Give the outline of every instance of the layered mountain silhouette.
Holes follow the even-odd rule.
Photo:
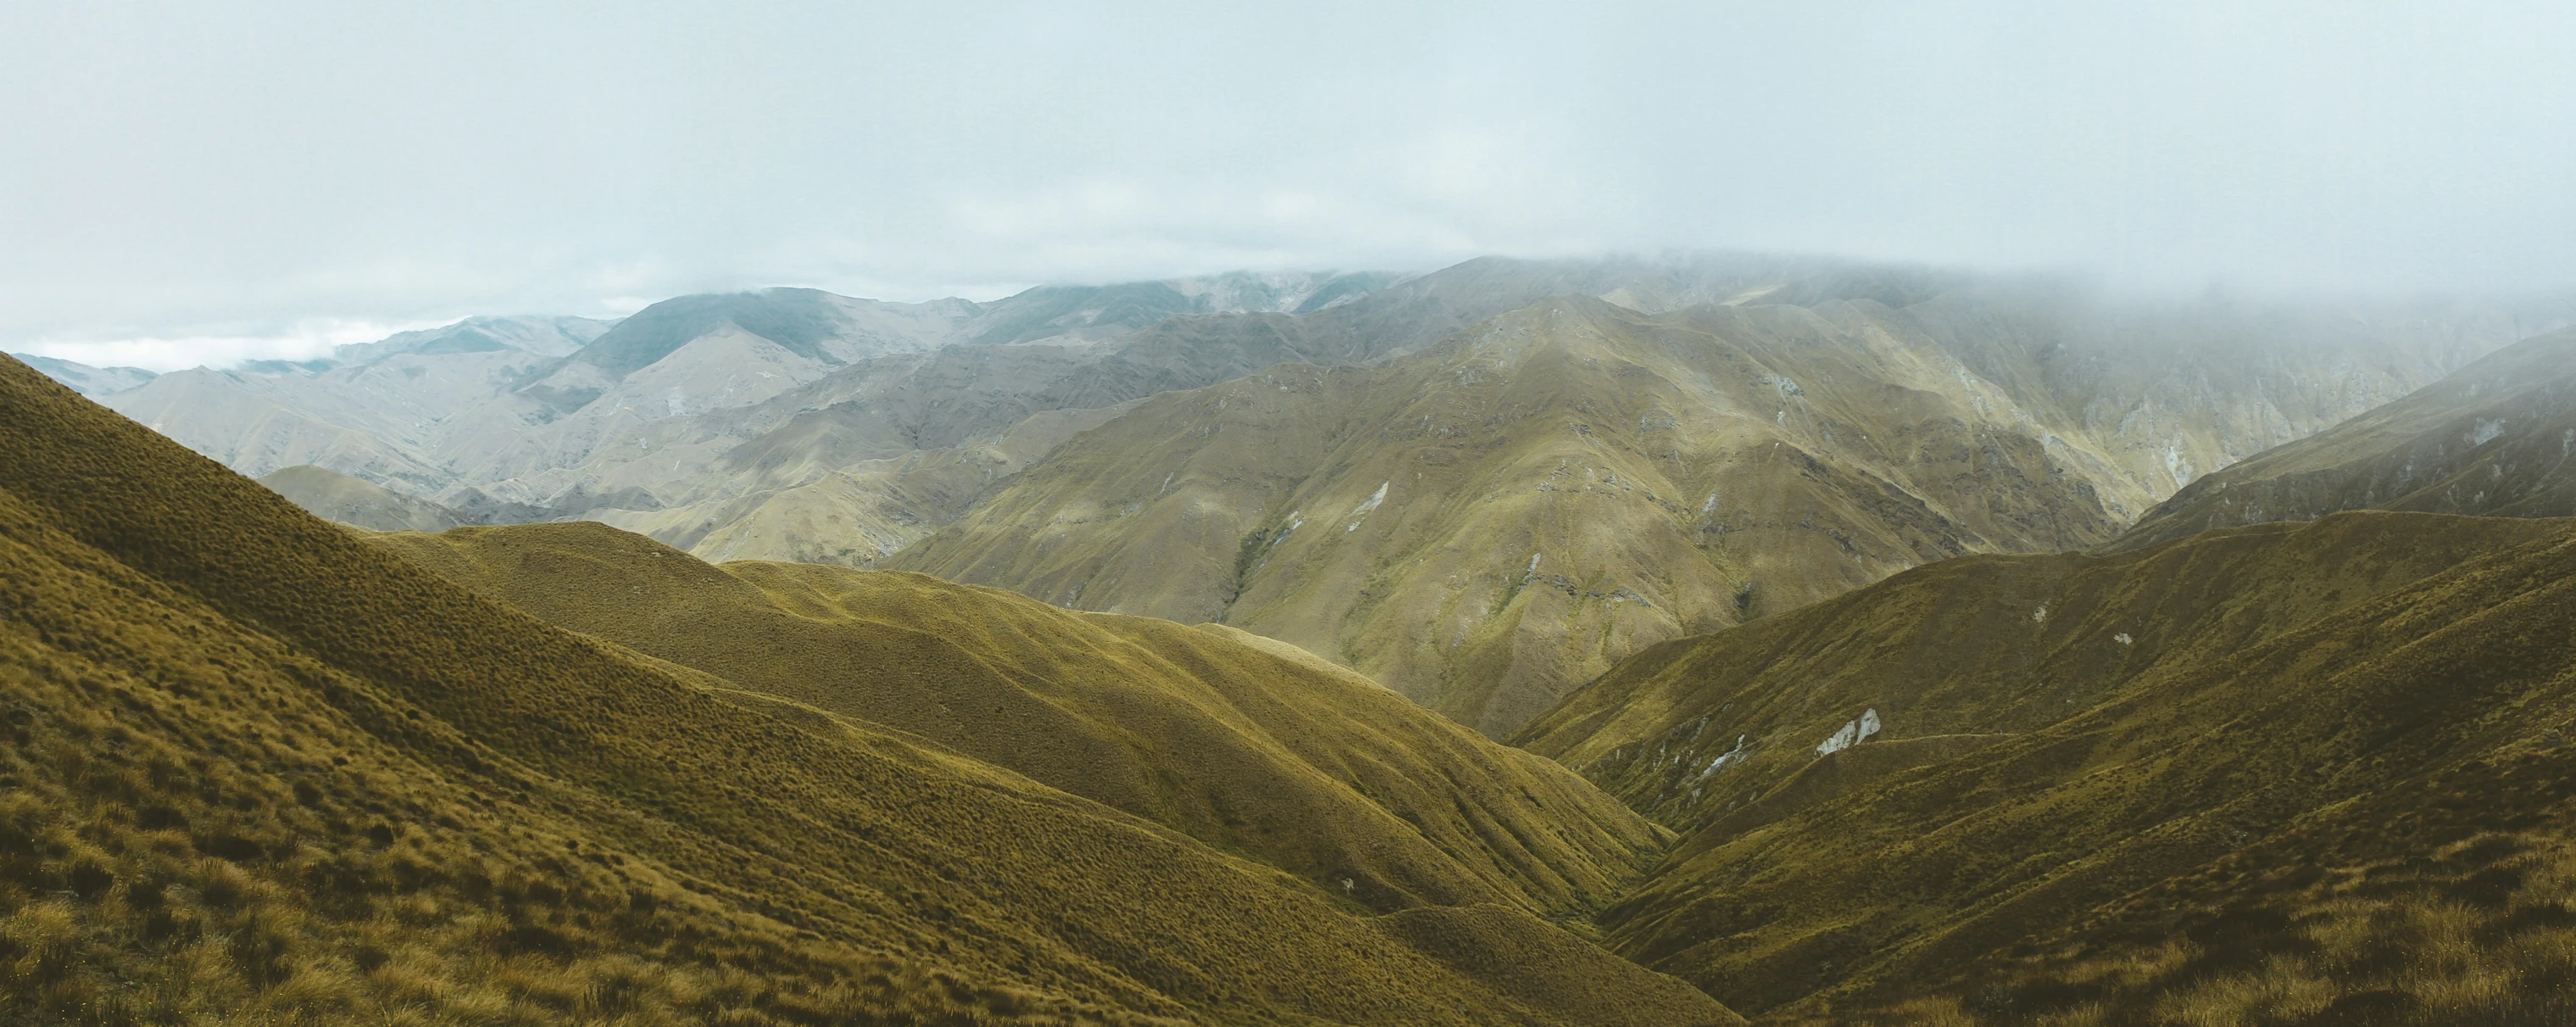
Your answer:
[[[1634,877],[1656,834],[1582,781],[1331,671],[1212,630],[1078,618],[1006,596],[904,577],[752,567],[730,573],[599,526],[372,545],[11,361],[0,365],[0,681],[10,742],[0,807],[0,970],[11,1015],[36,1021],[158,1021],[221,1014],[353,1023],[395,1020],[1018,1023],[1725,1023],[1735,1016],[1690,987],[1619,960],[1540,918],[1579,909]],[[645,650],[558,627],[387,552],[509,577],[523,542],[547,570],[588,560],[591,585],[701,595],[696,612],[749,633],[727,652],[776,652],[775,664]],[[1100,784],[1131,813],[860,713],[870,710],[931,731],[987,701],[1056,708],[1061,760],[1026,755],[1031,770]],[[826,650],[888,643],[906,632],[940,645],[828,679],[799,676]],[[562,594],[555,614],[608,629],[618,597]],[[1209,764],[1280,781],[1194,776]]]

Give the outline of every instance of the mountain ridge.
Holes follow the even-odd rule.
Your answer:
[[[2287,337],[2269,349],[2239,345],[2244,323],[2225,313],[2147,320],[2132,333],[2069,320],[2059,300],[1937,293],[1898,309],[1869,298],[1790,304],[1682,305],[1656,315],[1583,296],[1553,298],[1495,317],[1436,345],[1358,367],[1285,365],[1206,389],[1161,394],[1074,437],[881,566],[1018,589],[1059,605],[1242,626],[1351,666],[1497,737],[1638,648],[1817,601],[1928,561],[1978,552],[2034,552],[2099,545],[2204,460],[2327,425],[2360,397],[2396,394],[2421,371],[2371,369],[2317,337]],[[2398,327],[2379,355],[2440,366]],[[2286,374],[2307,359],[2345,379]],[[2179,393],[2201,412],[2185,419],[2166,409]],[[2179,375],[2200,383],[2178,393],[2163,387]]]

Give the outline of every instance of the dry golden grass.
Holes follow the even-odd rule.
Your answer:
[[[2576,777],[2576,529],[2576,524],[2357,512],[2315,522],[2219,531],[2119,556],[1982,557],[1933,565],[1828,603],[1638,656],[1521,735],[1689,836],[1652,878],[1600,918],[1615,950],[1699,984],[1741,1010],[1788,1022],[1956,1016],[2072,1022],[2341,1022],[2375,1001],[2398,1017],[2523,1016],[2568,986],[2546,954],[2569,939],[2543,923],[2527,939],[2450,907],[2452,890],[2509,873],[2456,863],[2481,833],[2509,833],[2537,851],[2565,845]],[[1823,758],[1816,744],[1869,708],[1884,721],[1880,738]],[[2384,916],[2388,925],[2385,972],[2340,956]],[[2542,897],[2501,900],[2541,923],[2563,908]],[[2330,891],[2326,874],[2363,875],[2351,892]],[[2381,908],[2345,907],[2379,887]]]
[[[1182,831],[1211,845],[1282,867],[1375,910],[1499,901],[1542,915],[1582,915],[1606,903],[1661,851],[1658,829],[1560,765],[1492,742],[1359,677],[1242,644],[1222,628],[1195,630],[1170,622],[1065,611],[1001,590],[951,584],[921,575],[801,564],[740,562],[714,567],[645,538],[597,524],[582,522],[372,536],[369,542],[556,624],[815,709],[911,732],[957,752]]]
[[[1545,952],[1561,986],[1536,994],[1519,986],[1538,966],[1463,962],[1307,882],[1110,808],[855,719],[815,726],[724,697],[702,675],[551,626],[417,569],[8,361],[0,365],[0,925],[0,1022],[974,1024],[1117,1022],[1531,1024],[1724,1022],[1732,1015],[1682,984],[1643,972],[1573,938]],[[1489,932],[1556,932],[1526,912],[1486,906]]]

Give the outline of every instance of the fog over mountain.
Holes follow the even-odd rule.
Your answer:
[[[1152,280],[1249,268],[1437,268],[1488,253],[1540,258],[1727,246],[2005,268],[2088,268],[2115,285],[2196,291],[2209,282],[2404,293],[2549,287],[2576,278],[2576,80],[2561,67],[2576,15],[2562,5],[2495,3],[2364,9],[2330,3],[2101,5],[1312,5],[1293,13],[1209,5],[772,5],[755,17],[720,6],[656,1],[605,15],[583,4],[397,9],[261,0],[147,16],[92,6],[12,5],[0,14],[0,123],[10,127],[0,193],[0,349],[164,371],[246,357],[311,359],[334,344],[484,313],[622,314],[667,296],[791,284],[889,300],[998,299],[1028,285]]]

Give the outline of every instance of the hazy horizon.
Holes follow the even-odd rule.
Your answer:
[[[791,284],[880,299],[994,298],[1030,285],[1155,279],[1238,270],[1431,270],[1476,256],[1569,257],[1711,249],[1809,253],[1995,271],[2052,270],[2137,289],[2510,294],[2576,285],[2576,78],[2554,64],[2556,42],[2576,35],[2576,11],[2526,4],[2393,8],[2187,4],[2102,11],[2040,5],[1625,6],[1235,9],[1130,4],[1108,9],[991,5],[926,14],[824,5],[621,7],[613,18],[563,5],[459,6],[392,12],[280,1],[210,13],[160,8],[12,8],[0,20],[25,57],[0,68],[0,233],[0,349],[166,368],[313,352],[475,314],[615,315],[682,293]]]

